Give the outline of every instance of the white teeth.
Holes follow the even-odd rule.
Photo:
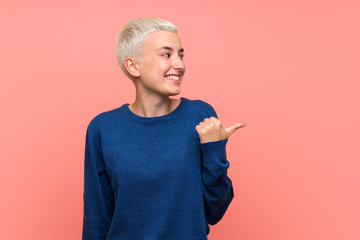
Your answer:
[[[166,76],[168,79],[173,80],[179,80],[180,78],[180,76],[170,75]]]

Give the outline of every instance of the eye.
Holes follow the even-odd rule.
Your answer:
[[[185,55],[179,55],[180,59],[183,59]]]
[[[170,57],[170,53],[165,53],[162,55],[168,58]]]

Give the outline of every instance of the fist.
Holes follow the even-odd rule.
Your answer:
[[[200,142],[203,143],[217,141],[221,140],[228,139],[232,133],[233,133],[238,129],[242,127],[246,127],[244,123],[237,123],[232,126],[228,128],[223,127],[221,122],[217,118],[213,117],[209,118],[205,118],[203,122],[201,122],[195,127],[197,132],[198,132],[200,138]]]

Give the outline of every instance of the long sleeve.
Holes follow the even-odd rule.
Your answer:
[[[200,144],[200,139],[195,127],[200,121],[207,117],[216,116],[214,111],[205,101],[182,98],[178,107],[170,113],[162,116],[154,117],[144,117],[136,115],[129,108],[127,103],[118,108],[101,113],[93,118],[87,128],[85,150],[84,212],[82,240],[114,240],[125,239],[148,240],[206,240],[210,230],[209,225],[218,222],[224,214],[232,198],[232,188],[230,180],[226,177],[226,170],[229,166],[225,154],[225,142],[215,142]]]
[[[99,131],[96,129],[92,131],[92,129],[88,127],[86,135],[84,168],[84,192],[83,196],[84,206],[82,240],[95,240],[106,239],[112,219],[114,210],[114,195],[106,170],[101,149],[101,145]]]
[[[203,191],[206,221],[211,225],[214,225],[219,222],[224,215],[234,196],[234,192],[231,179],[227,175],[227,170],[229,167],[229,162],[227,161],[226,150],[226,146],[228,139],[204,143],[200,143],[202,162],[202,171]],[[205,117],[209,117],[213,116],[218,118],[215,109],[209,104],[207,104],[208,108],[208,112]]]
[[[210,225],[214,225],[221,220],[234,196],[234,193],[232,183],[230,179],[227,175],[227,170],[229,167],[229,163],[227,160],[225,147],[228,139],[213,142],[203,143],[200,144],[202,155],[202,167],[203,191],[205,211],[205,216],[207,221]]]

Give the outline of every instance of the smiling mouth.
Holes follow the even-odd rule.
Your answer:
[[[170,80],[172,80],[179,81],[180,79],[180,75],[167,75],[164,77]]]

